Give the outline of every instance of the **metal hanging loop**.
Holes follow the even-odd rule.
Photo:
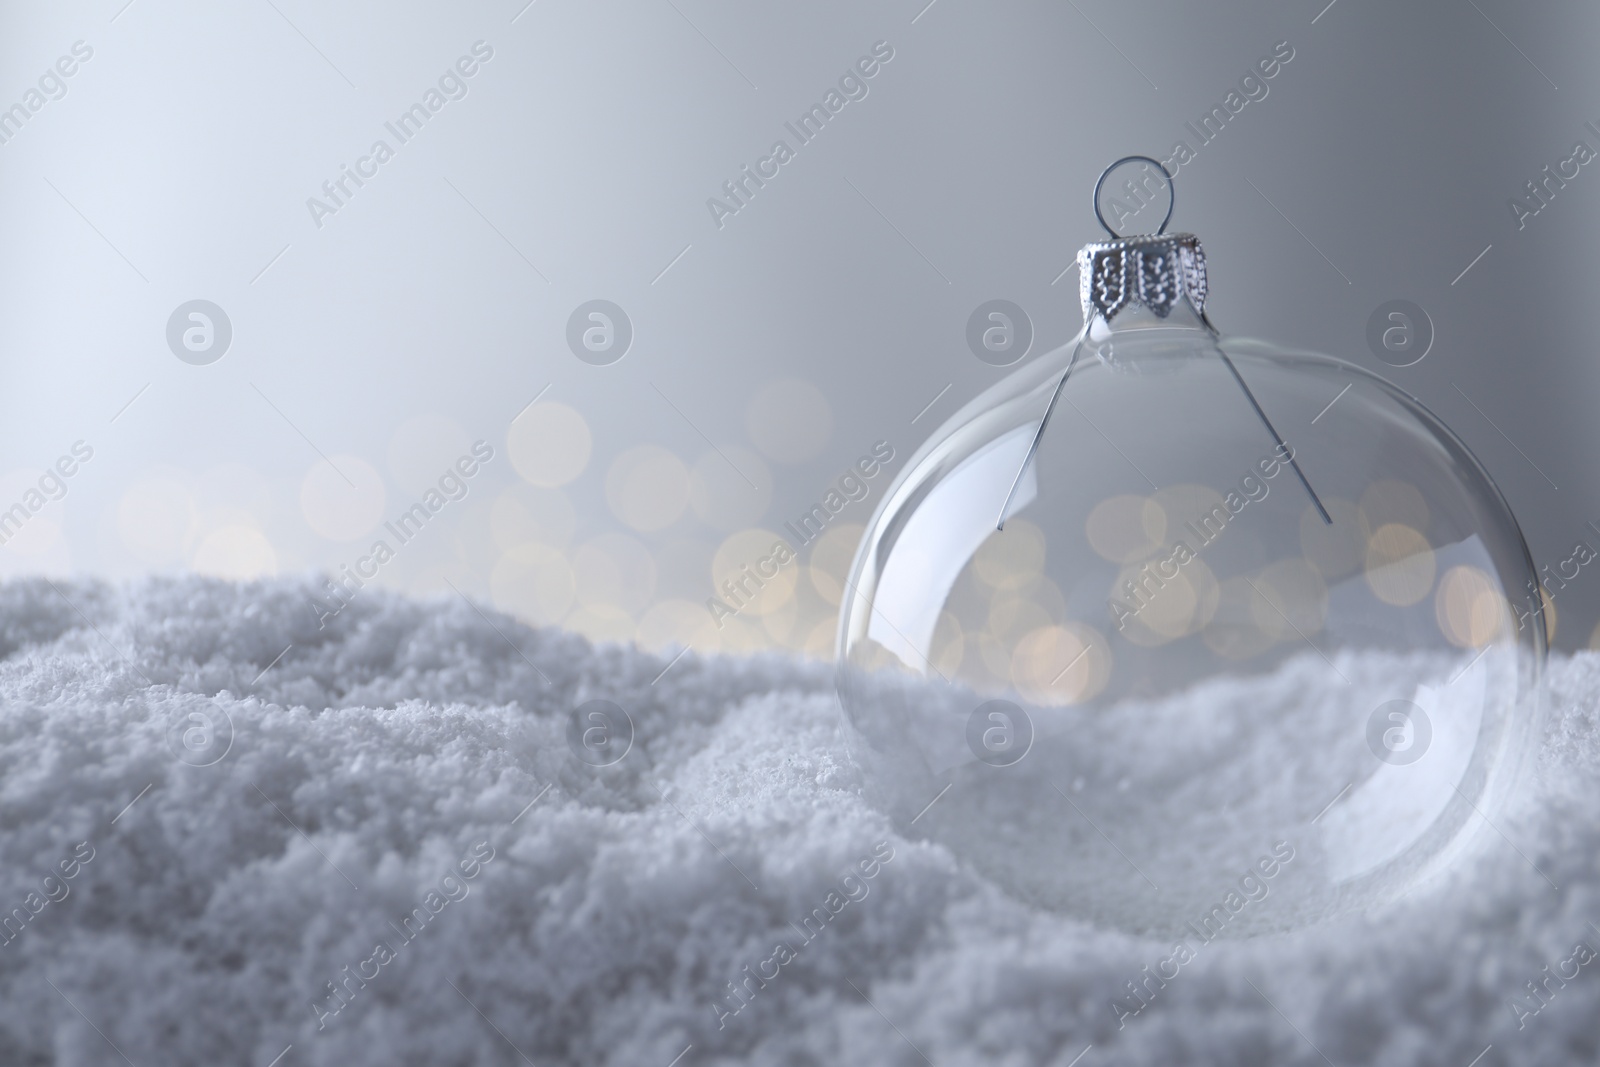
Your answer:
[[[1145,155],[1130,155],[1117,160],[1102,172],[1094,187],[1092,206],[1097,219],[1101,225],[1113,239],[1122,239],[1123,235],[1117,233],[1106,221],[1101,211],[1099,199],[1104,182],[1111,173],[1124,164],[1137,161],[1147,162],[1154,165],[1161,173],[1166,182],[1169,193],[1169,206],[1162,223],[1155,233],[1159,234],[1164,233],[1172,216],[1175,205],[1175,184],[1172,176],[1166,169],[1161,161]]]

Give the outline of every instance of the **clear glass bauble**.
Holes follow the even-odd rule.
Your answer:
[[[1098,923],[1142,932],[1282,930],[1397,895],[1448,859],[1499,805],[1535,726],[1545,638],[1534,567],[1508,504],[1468,449],[1412,396],[1349,363],[1245,340],[1217,339],[1186,302],[1161,319],[1136,305],[1020,369],[954,415],[911,459],[866,529],[841,613],[838,684],[850,745],[872,799],[907,833],[939,842],[1021,898]],[[1025,466],[1041,420],[1081,340],[1077,361]]]

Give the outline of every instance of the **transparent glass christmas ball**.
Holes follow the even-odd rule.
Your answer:
[[[1235,933],[1292,927],[1400,894],[1448,860],[1495,810],[1511,784],[1537,720],[1546,635],[1534,568],[1517,523],[1497,487],[1458,437],[1404,390],[1339,359],[1216,336],[1204,316],[1204,255],[1190,235],[1091,244],[1080,256],[1087,327],[1074,341],[1027,364],[955,414],[908,462],[864,534],[842,605],[838,684],[852,754],[862,768],[868,794],[906,833],[940,842],[1020,898],[1105,925],[1146,932]]]

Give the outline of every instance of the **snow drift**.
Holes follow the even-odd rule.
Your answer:
[[[454,597],[425,603],[371,592],[318,630],[309,580],[234,585],[190,578],[121,586],[24,580],[0,588],[0,1063],[257,1065],[700,1064],[1445,1064],[1504,1064],[1592,1064],[1600,1055],[1600,735],[1600,655],[1552,663],[1549,722],[1533,778],[1464,862],[1387,910],[1289,935],[1204,943],[1173,972],[1171,944],[1102,931],[1017,903],[937,845],[899,835],[867,804],[842,743],[829,668],[780,658],[666,660],[525,626]],[[632,722],[626,758],[595,768],[574,755],[572,711],[590,700],[612,700]]]

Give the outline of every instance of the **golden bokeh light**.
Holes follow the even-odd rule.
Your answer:
[[[191,569],[200,574],[235,580],[250,580],[275,575],[277,571],[277,554],[267,537],[253,526],[230,524],[214,529],[202,539],[191,561]]]
[[[1091,548],[1104,559],[1114,563],[1125,564],[1141,560],[1155,553],[1163,544],[1167,534],[1168,516],[1162,506],[1153,499],[1136,495],[1120,495],[1103,500],[1090,511],[1085,524],[1085,532]]]
[[[592,447],[592,437],[589,426],[581,414],[569,406],[558,402],[544,401],[530,406],[518,415],[507,430],[506,445],[512,466],[527,483],[544,488],[559,488],[577,479],[589,463]]]
[[[988,630],[1004,643],[1013,644],[1029,631],[1063,620],[1067,614],[1065,601],[1057,586],[1050,580],[1041,576],[1015,592],[998,592],[991,602],[988,617]]]
[[[1109,593],[1109,597],[1135,612],[1119,632],[1135,644],[1154,647],[1202,630],[1215,614],[1220,598],[1219,584],[1208,566],[1198,558],[1179,565],[1174,560],[1150,562],[1121,569]],[[1133,584],[1139,596],[1129,591],[1129,583]]]
[[[350,455],[336,455],[314,462],[302,480],[299,497],[302,513],[308,525],[319,535],[333,541],[348,542],[363,538],[374,530],[382,519],[387,497],[383,479],[377,470],[363,459]]]
[[[830,527],[812,544],[808,559],[807,574],[812,587],[825,602],[836,607],[841,604],[849,571],[865,527],[855,523],[841,523]]]
[[[1365,561],[1365,577],[1370,588],[1380,601],[1395,606],[1409,606],[1420,602],[1432,589],[1437,566],[1433,550],[1425,536],[1413,527],[1396,522],[1377,527],[1368,539]]]
[[[963,662],[978,671],[980,679],[997,682],[1004,686],[1010,685],[1011,673],[1011,661],[1014,650],[1012,646],[1000,640],[986,630],[968,636],[968,648],[976,647],[977,657],[965,655]]]
[[[552,547],[534,542],[530,542],[507,549],[496,562],[490,574],[491,597],[496,607],[539,625],[559,624],[569,613],[576,599],[576,579],[572,568],[564,555]]]
[[[1451,568],[1441,577],[1435,597],[1435,613],[1440,630],[1451,643],[1466,649],[1480,648],[1493,642],[1512,625],[1509,607],[1495,579],[1477,567],[1460,565]]]
[[[777,645],[787,645],[792,641],[802,640],[808,627],[801,624],[799,598],[787,593],[776,584],[770,583],[758,593],[754,614],[766,635]]]
[[[607,501],[613,514],[627,526],[641,532],[659,531],[673,524],[686,511],[689,494],[689,473],[682,461],[673,453],[659,445],[645,444],[627,449],[614,460],[606,474],[605,489]]]
[[[1111,673],[1112,655],[1105,637],[1090,627],[1076,622],[1063,625],[1048,625],[1028,632],[1016,646],[1010,665],[1012,681],[1018,693],[1031,703],[1044,706],[1061,706],[1079,703],[1092,698],[1105,688]]]
[[[1046,538],[1039,526],[1025,519],[1011,518],[1003,530],[997,530],[989,535],[974,555],[972,565],[979,578],[991,588],[1002,590],[1016,590],[1028,584],[1042,573],[1046,555]]]
[[[751,528],[729,535],[713,554],[711,570],[713,594],[743,615],[757,616],[781,607],[794,596],[799,569],[786,542],[777,534],[767,529]],[[780,562],[781,557],[787,557],[787,562]]]
[[[1049,625],[1054,621],[1047,610],[1031,599],[1012,595],[1000,595],[991,605],[988,630],[1002,645],[1013,646],[1027,633]]]
[[[835,657],[838,625],[836,619],[825,619],[815,623],[798,650],[808,658],[825,662],[832,662]]]
[[[1424,533],[1429,529],[1431,518],[1429,507],[1422,493],[1414,485],[1394,479],[1383,479],[1372,483],[1362,494],[1359,504],[1359,512],[1368,532],[1374,532],[1384,525],[1397,524],[1406,526]]]

